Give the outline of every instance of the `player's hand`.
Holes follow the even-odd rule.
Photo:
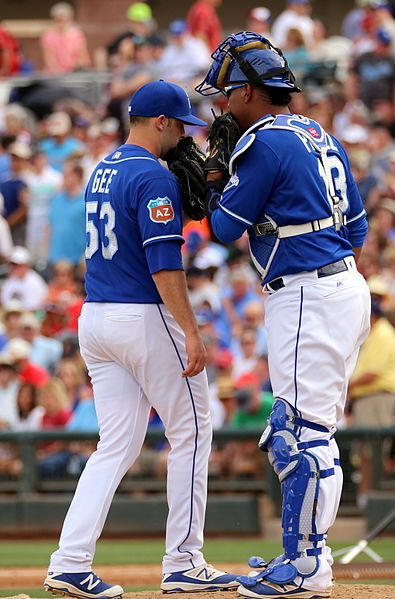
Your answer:
[[[192,377],[200,373],[204,369],[206,362],[206,350],[200,335],[198,332],[194,332],[186,335],[186,340],[185,342],[188,359],[187,367],[185,369],[182,373],[182,377]]]

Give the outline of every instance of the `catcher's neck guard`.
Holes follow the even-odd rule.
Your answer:
[[[212,95],[219,92],[223,93],[226,85],[235,81],[245,81],[255,85],[268,85],[287,88],[290,92],[302,91],[296,85],[294,75],[290,70],[286,59],[280,49],[274,47],[267,38],[250,31],[244,31],[229,36],[219,45],[212,55],[213,62],[203,82],[196,86],[195,90],[202,95]]]

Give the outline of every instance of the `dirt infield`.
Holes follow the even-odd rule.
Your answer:
[[[94,570],[106,580],[125,586],[159,586],[161,578],[161,564],[152,565],[106,566],[99,566]],[[336,584],[331,599],[395,599],[395,586],[355,584]],[[40,587],[47,572],[43,568],[1,568],[0,573],[0,588]],[[124,599],[160,599],[164,597],[171,599],[219,599],[240,599],[236,592],[194,593],[174,593],[165,596],[159,591],[144,591],[136,593],[128,593],[124,594]],[[241,574],[247,574],[246,564],[222,563],[216,564],[219,568],[229,571],[235,571]],[[26,595],[15,595],[8,599],[32,599]],[[48,599],[53,596],[48,595]]]
[[[331,599],[395,599],[395,586],[373,585],[352,585],[336,584]],[[228,592],[202,593],[173,593],[170,595],[165,595],[158,591],[144,591],[146,592],[128,593],[124,594],[124,599],[160,599],[166,597],[171,597],[171,599],[200,599],[240,599],[236,592],[226,591]],[[34,599],[27,595],[19,594],[4,599]]]

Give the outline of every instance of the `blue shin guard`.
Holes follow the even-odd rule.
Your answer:
[[[322,552],[322,548],[317,545],[324,540],[325,534],[317,534],[315,519],[319,490],[320,478],[334,474],[334,469],[321,470],[316,456],[308,450],[320,446],[328,446],[329,441],[323,438],[305,442],[299,442],[299,433],[302,426],[321,432],[321,437],[328,436],[329,430],[325,427],[302,419],[294,408],[284,400],[278,398],[274,404],[267,428],[264,432],[259,443],[261,449],[268,452],[269,460],[280,480],[283,500],[282,519],[284,555],[278,560],[274,560],[278,565],[271,563],[267,566],[277,569],[279,565],[294,566],[296,575],[306,578],[313,576],[317,572],[319,565],[318,557]],[[267,567],[261,574],[267,573]]]

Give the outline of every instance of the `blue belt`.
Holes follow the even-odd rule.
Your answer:
[[[348,268],[344,259],[328,264],[317,269],[317,277],[320,278],[332,275],[348,270]],[[279,277],[267,283],[272,291],[276,291],[286,286],[282,277]]]

